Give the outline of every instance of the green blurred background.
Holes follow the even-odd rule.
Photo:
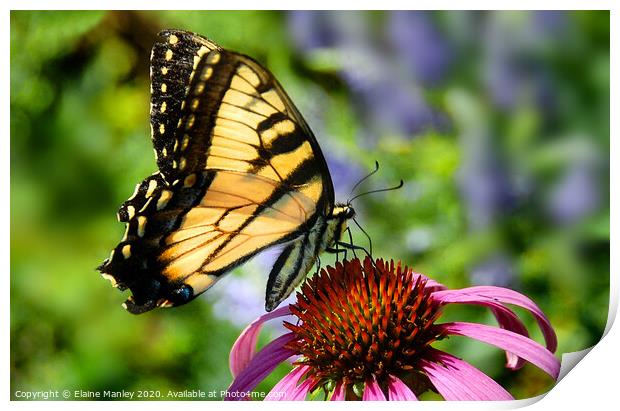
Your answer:
[[[474,284],[493,284],[517,289],[535,300],[549,317],[559,336],[559,353],[581,350],[598,342],[606,323],[609,293],[609,12],[600,12],[186,12],[45,12],[17,11],[11,12],[11,398],[17,390],[222,390],[231,383],[227,353],[242,327],[262,312],[266,276],[275,255],[269,252],[236,270],[206,294],[186,306],[132,317],[119,306],[125,297],[94,271],[125,231],[114,215],[119,205],[133,193],[134,185],[156,169],[149,138],[149,52],[159,30],[171,27],[199,32],[226,47],[252,56],[273,70],[313,129],[327,157],[339,198],[345,201],[353,184],[379,160],[382,170],[365,184],[366,188],[386,187],[404,178],[404,189],[360,198],[354,204],[372,238],[376,257],[399,259],[454,289]],[[503,352],[459,337],[448,340],[449,349],[497,379],[519,399],[539,394],[550,388],[550,380],[532,365],[514,373],[503,369]],[[461,308],[448,314],[462,320],[494,322],[486,310]],[[283,365],[258,388],[268,390],[288,369]],[[278,326],[267,329],[262,342],[282,331]],[[356,232],[356,242],[365,245],[365,237]],[[534,321],[525,315],[526,323],[534,330]]]

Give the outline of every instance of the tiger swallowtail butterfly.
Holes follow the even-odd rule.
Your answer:
[[[335,205],[333,186],[325,159],[314,135],[286,93],[271,73],[250,57],[224,49],[200,35],[180,30],[166,30],[159,33],[161,40],[154,45],[151,55],[151,134],[158,170],[136,186],[134,193],[118,210],[118,220],[126,224],[125,234],[111,254],[97,269],[120,290],[130,289],[132,294],[123,305],[130,313],[139,314],[157,307],[177,306],[188,302],[209,288],[223,275],[268,247],[284,243],[283,251],[277,259],[267,281],[265,309],[270,311],[279,305],[305,277],[323,251],[332,249],[355,212],[350,205]]]

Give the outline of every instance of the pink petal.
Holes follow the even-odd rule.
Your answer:
[[[234,379],[246,368],[246,367],[255,354],[256,346],[256,342],[263,323],[271,319],[285,316],[291,314],[288,305],[265,314],[255,320],[244,329],[233,345],[230,353],[229,366]]]
[[[499,302],[482,299],[478,297],[470,299],[471,295],[466,293],[462,294],[457,289],[455,293],[451,289],[449,293],[434,293],[433,298],[438,302],[443,304],[454,303],[461,303],[482,305],[490,308],[497,320],[500,327],[520,334],[529,337],[529,334],[525,326],[513,311]],[[525,362],[517,356],[510,352],[506,352],[507,360],[506,367],[514,370],[522,367]]]
[[[513,400],[514,398],[502,387],[499,384],[476,368],[465,362],[447,353],[437,350],[431,348],[428,352],[429,356],[419,362],[420,367],[424,370],[426,374],[439,393],[447,400]]]
[[[268,344],[252,358],[247,366],[235,379],[228,389],[228,392],[245,392],[253,389],[269,374],[283,361],[295,354],[294,352],[284,347],[285,344],[292,341],[296,338],[294,333],[288,333],[279,337]],[[227,399],[230,399],[227,393]],[[231,399],[237,399],[237,396]]]
[[[345,399],[345,385],[341,383],[338,383],[335,388],[330,400],[331,401],[344,401]]]
[[[418,280],[418,276],[427,281],[426,286],[425,284],[425,289],[431,292],[441,291],[442,290],[446,290],[447,288],[446,286],[432,279],[431,279],[423,274],[413,272],[413,277],[414,285]]]
[[[559,360],[547,349],[533,340],[511,331],[485,325],[463,322],[451,322],[453,323],[438,324],[439,329],[448,334],[466,336],[498,347],[511,352],[528,361],[540,368],[555,379],[558,377],[560,366]]]
[[[474,291],[481,287],[471,287],[466,289],[456,290],[448,290],[441,292],[435,292],[432,296],[435,301],[444,304],[455,303],[483,305],[490,308],[497,320],[500,327],[520,334],[529,337],[529,333],[524,325],[514,312],[499,302],[481,295],[477,295]],[[506,352],[507,360],[506,367],[515,370],[520,368],[525,364],[524,360],[510,352]]]
[[[306,378],[300,385],[294,387],[287,398],[287,400],[292,401],[303,401],[306,397],[310,390],[314,384],[314,380],[310,378]]]
[[[294,368],[294,369],[275,385],[267,395],[265,399],[267,401],[280,401],[289,400],[290,394],[297,385],[298,382],[303,376],[309,368],[308,366],[298,366]]]
[[[389,374],[388,379],[388,399],[391,401],[417,401],[417,398],[410,388],[397,377]]]
[[[365,388],[363,394],[362,401],[386,401],[385,396],[382,391],[374,376],[373,375],[372,379],[367,379]]]
[[[508,309],[501,304],[497,304],[498,307],[488,305],[496,318],[500,327],[507,330],[515,332],[529,338],[529,334],[526,328],[513,311]],[[506,363],[506,367],[512,370],[517,370],[524,366],[525,361],[513,353],[506,351],[507,362]]]
[[[539,325],[545,339],[547,347],[551,352],[555,352],[557,348],[557,337],[548,319],[536,304],[527,297],[515,291],[503,287],[485,286],[479,286],[456,290],[450,290],[434,292],[432,296],[438,301],[446,303],[477,303],[488,302],[512,304],[523,308],[531,312]]]

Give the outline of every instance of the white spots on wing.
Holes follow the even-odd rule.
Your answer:
[[[156,205],[157,210],[160,210],[164,208],[172,197],[172,191],[168,190],[162,190],[162,191]]]
[[[156,304],[158,308],[169,308],[174,306],[174,303],[166,299],[160,299]]]
[[[151,179],[149,182],[149,184],[146,193],[146,197],[151,197],[153,193],[157,187],[157,182],[155,179]]]
[[[183,137],[182,143],[181,146],[181,150],[184,151],[187,147],[189,143],[189,139],[190,139],[188,134],[185,134]]]
[[[199,105],[200,100],[198,98],[194,98],[192,101],[191,105],[191,109],[192,111],[196,111]]]
[[[109,281],[110,281],[111,285],[116,288],[117,286],[118,288],[118,284],[114,277],[112,275],[104,273],[101,274],[102,278],[103,278]]]
[[[138,216],[137,220],[138,222],[137,234],[139,237],[143,237],[145,233],[145,229],[147,221],[147,217],[143,216]]]
[[[130,226],[129,224],[125,224],[125,231],[123,236],[121,242],[126,241],[128,237]]]
[[[121,251],[124,258],[127,259],[131,257],[131,247],[129,244],[125,244],[127,245],[124,245]]]
[[[177,36],[173,34],[169,36],[168,42],[172,45],[177,44],[179,40]]]
[[[128,221],[129,220],[131,220],[135,215],[135,207],[130,205],[131,206],[127,206]]]
[[[165,54],[165,59],[166,61],[170,61],[172,59],[173,55],[173,51],[170,49],[168,49]]]
[[[190,114],[188,117],[186,126],[186,130],[190,130],[193,126],[195,121],[195,116],[194,114]]]
[[[211,67],[205,67],[202,71],[201,76],[201,80],[204,81],[208,80],[211,76],[213,73],[213,68]]]
[[[218,63],[220,61],[221,57],[220,53],[214,50],[215,51],[211,51],[207,56],[206,60],[207,64],[214,65]]]

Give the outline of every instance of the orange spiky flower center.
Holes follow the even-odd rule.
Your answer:
[[[322,270],[320,274],[306,280],[297,296],[297,302],[290,306],[292,313],[300,319],[297,324],[285,323],[286,327],[299,336],[287,346],[302,356],[298,363],[310,367],[309,374],[317,384],[327,389],[340,382],[347,387],[361,383],[374,376],[381,385],[385,386],[388,375],[398,376],[407,381],[418,391],[423,391],[427,388],[423,378],[415,378],[417,361],[431,343],[442,337],[433,325],[441,313],[438,305],[432,302],[429,291],[425,288],[427,279],[413,274],[412,270],[391,261],[389,265],[380,260],[373,263],[368,257],[362,265],[357,259]]]

